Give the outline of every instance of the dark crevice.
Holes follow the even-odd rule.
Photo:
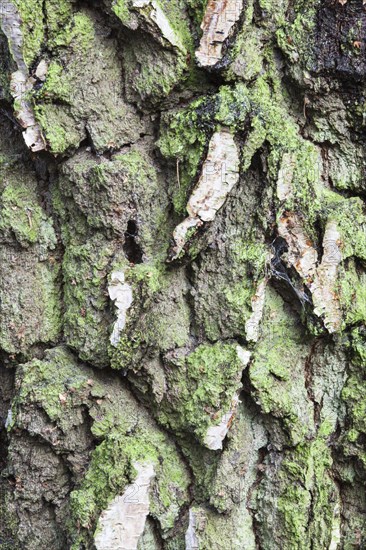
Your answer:
[[[136,221],[131,219],[127,224],[127,229],[124,234],[125,238],[123,249],[125,255],[129,261],[134,264],[139,264],[143,262],[143,252],[140,244],[139,243],[138,232],[139,234],[138,226]]]

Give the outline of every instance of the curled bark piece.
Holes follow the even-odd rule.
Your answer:
[[[149,492],[151,483],[155,476],[154,468],[152,464],[143,464],[135,463],[134,467],[138,473],[134,483],[128,486],[122,496],[117,496],[100,516],[95,537],[95,545],[98,550],[135,550],[138,546],[139,539],[143,532],[149,511]]]
[[[318,257],[317,251],[313,247],[309,238],[304,231],[300,218],[295,213],[289,213],[284,215],[279,219],[278,228],[279,235],[285,239],[289,248],[288,255],[288,262],[295,267],[296,270],[302,278],[310,282],[315,274]]]
[[[46,144],[41,129],[36,120],[33,109],[28,99],[34,84],[34,80],[29,77],[28,70],[23,55],[23,39],[21,29],[21,19],[19,14],[15,5],[10,2],[6,2],[3,0],[0,3],[0,26],[8,41],[10,51],[17,66],[18,70],[11,75],[10,90],[12,96],[16,103],[17,107],[15,114],[20,124],[25,130],[23,134],[24,141],[31,151],[36,152],[46,149]]]
[[[108,288],[109,298],[114,301],[117,312],[117,319],[114,325],[112,335],[111,333],[110,341],[113,346],[117,346],[120,336],[121,331],[124,329],[126,322],[126,314],[131,305],[133,300],[132,293],[132,288],[125,281],[125,277],[122,271],[112,272],[111,278],[111,282]]]
[[[287,258],[288,263],[293,266],[302,278],[312,294],[315,314],[323,318],[325,326],[331,334],[338,330],[341,324],[341,313],[339,299],[334,292],[338,271],[338,267],[342,260],[342,256],[340,247],[341,239],[335,222],[331,220],[327,223],[323,240],[323,257],[320,265],[318,266],[318,253],[313,247],[301,224],[299,217],[293,213],[288,213],[279,220],[278,227],[279,235],[285,239],[289,248]]]
[[[44,60],[41,60],[36,69],[35,74],[38,79],[42,82],[43,82],[46,80],[46,76],[48,71],[48,66],[47,62],[43,59]]]
[[[201,39],[199,48],[196,53],[196,58],[202,67],[211,67],[217,64],[221,59],[223,54],[222,52],[224,43],[229,36],[235,24],[239,19],[243,6],[243,0],[209,0],[201,27],[203,34]]]
[[[20,124],[25,130],[23,133],[23,137],[26,144],[33,152],[44,150],[46,147],[45,142],[40,127],[36,121],[33,109],[27,98],[33,88],[34,80],[28,77],[26,73],[20,70],[18,70],[11,75],[10,89],[17,106],[15,114]]]
[[[189,217],[176,227],[173,234],[174,244],[170,257],[170,261],[178,258],[181,254],[185,245],[196,229],[205,222],[213,221],[217,212],[224,204],[227,196],[239,179],[239,157],[238,150],[232,135],[226,128],[216,132],[211,139],[207,156],[198,183],[189,200],[187,206]]]
[[[195,217],[187,217],[182,223],[178,225],[174,231],[173,235],[174,241],[173,255],[171,261],[179,257],[185,245],[189,239],[191,235],[198,227],[202,226],[203,222],[199,218]]]
[[[27,74],[27,68],[23,56],[23,39],[21,31],[21,19],[16,7],[14,4],[6,0],[0,0],[0,27],[8,41],[10,52],[19,70]]]

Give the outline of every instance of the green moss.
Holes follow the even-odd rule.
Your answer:
[[[294,20],[290,23],[283,20],[278,22],[281,25],[277,32],[277,43],[282,50],[289,58],[294,63],[300,63],[309,70],[313,69],[314,58],[315,58],[313,49],[314,45],[314,35],[316,24],[316,18],[317,10],[320,4],[320,0],[296,0],[294,7],[294,11],[296,15]],[[272,0],[264,0],[269,2]]]
[[[358,197],[354,197],[346,199],[335,193],[328,192],[323,194],[324,198],[323,206],[327,219],[336,221],[338,230],[340,231],[342,240],[341,247],[343,260],[355,256],[366,261],[366,218],[363,210],[364,208],[363,201]]]
[[[120,335],[117,347],[109,347],[109,354],[111,358],[111,367],[117,370],[123,370],[132,368],[135,364],[137,356],[137,352],[142,346],[145,340],[143,335],[139,332],[135,332],[130,335],[124,334]]]
[[[254,387],[256,398],[264,413],[270,413],[281,419],[290,439],[296,444],[312,431],[312,408],[310,403],[308,402],[303,371],[300,367],[305,362],[309,348],[303,334],[303,330],[292,317],[281,298],[269,287],[266,292],[266,301],[263,320],[261,327],[261,337],[254,351],[254,359],[249,369],[250,380]]]
[[[331,453],[324,439],[318,438],[313,443],[300,445],[281,465],[280,479],[282,483],[283,491],[278,500],[278,510],[284,521],[283,526],[292,545],[284,545],[285,548],[300,548],[305,550],[308,546],[309,539],[320,548],[327,547],[330,542],[335,500],[335,488],[328,472],[332,465]],[[309,526],[310,507],[313,515]]]
[[[177,49],[184,55],[190,50],[193,52],[194,45],[190,31],[188,20],[185,16],[185,2],[181,0],[154,0],[159,7],[168,21],[174,34],[172,40]],[[135,15],[140,14],[144,16],[149,20],[151,7],[137,7],[133,5],[127,0],[115,0],[112,5],[112,10],[122,23],[129,26]]]
[[[248,25],[244,24],[242,29],[240,29],[235,42],[229,53],[231,62],[227,71],[227,78],[230,80],[235,80],[239,77],[246,81],[251,81],[261,73],[263,65],[262,43],[263,41],[263,30],[252,26],[250,18]],[[247,9],[248,12],[254,9]]]
[[[142,41],[136,37],[124,51],[125,65],[125,80],[142,101],[150,101],[154,103],[160,103],[163,98],[167,97],[178,83],[188,76],[187,56],[182,54],[177,54],[169,49],[163,49],[156,46],[156,43],[149,39]]]
[[[46,21],[48,33],[48,46],[53,47],[57,41],[57,37],[60,33],[62,34],[67,25],[69,25],[73,14],[72,3],[68,0],[46,0],[45,5],[46,17]]]
[[[169,32],[169,38],[163,36],[160,30],[156,28],[152,33],[153,36],[159,35],[157,41],[148,35],[144,41],[138,35],[130,40],[124,52],[126,75],[126,80],[128,91],[135,92],[143,101],[149,100],[155,103],[159,102],[171,92],[176,85],[189,78],[190,74],[195,72],[194,61],[194,44],[186,11],[186,3],[182,0],[154,0],[168,21],[170,27]],[[123,24],[134,27],[141,18],[145,19],[145,27],[151,26],[151,5],[140,7],[130,7],[125,1],[116,3],[112,9],[120,17]]]
[[[83,152],[66,162],[63,166],[61,184],[63,194],[74,199],[80,210],[85,216],[89,227],[107,231],[108,235],[112,235],[119,239],[123,238],[129,219],[136,221],[138,228],[138,242],[145,261],[151,258],[165,260],[167,241],[170,235],[170,228],[167,222],[167,212],[164,207],[168,200],[165,195],[159,192],[160,184],[155,167],[150,157],[136,150],[131,150],[124,154],[116,154],[110,160],[98,161],[87,153]],[[128,205],[127,209],[120,208],[123,204]],[[136,210],[140,214],[136,220]],[[68,223],[73,223],[72,216]]]
[[[80,488],[71,493],[71,507],[74,523],[79,524],[87,530],[94,523],[97,516],[117,494],[122,494],[127,484],[132,483],[136,475],[133,465],[137,462],[142,463],[147,462],[153,464],[157,479],[154,488],[155,496],[152,500],[150,510],[153,515],[158,515],[162,526],[164,530],[172,528],[176,519],[177,510],[175,507],[183,504],[185,499],[185,491],[188,484],[188,478],[184,468],[174,447],[168,443],[166,436],[152,429],[149,433],[142,429],[135,431],[133,437],[123,434],[116,429],[105,435],[106,439],[93,452],[92,459],[85,477]],[[177,487],[181,488],[180,497],[176,491]]]
[[[73,147],[76,148],[80,144],[81,137],[75,126],[75,121],[69,112],[59,105],[50,103],[36,105],[34,110],[37,121],[41,126],[52,153],[59,154],[65,153],[69,149]]]
[[[145,337],[149,345],[154,348],[158,348],[162,351],[166,351],[186,345],[189,339],[190,312],[187,304],[183,299],[179,299],[175,304],[166,309],[164,305],[153,309],[152,313],[147,316],[145,327]],[[167,293],[165,293],[164,301],[166,301]]]
[[[53,47],[70,47],[75,52],[79,52],[84,53],[92,46],[95,34],[94,21],[86,12],[76,12],[65,26],[60,28],[60,31],[51,38],[50,45]],[[69,16],[68,7],[63,4],[63,17],[66,22]]]
[[[36,280],[39,291],[39,297],[43,307],[42,316],[42,325],[43,341],[57,341],[62,327],[62,323],[61,300],[59,283],[60,275],[60,267],[57,265],[48,265],[44,263],[38,263],[36,269]]]
[[[112,10],[115,14],[121,21],[123,24],[127,24],[131,21],[130,6],[128,0],[117,0],[112,3]]]
[[[69,145],[68,140],[68,130],[61,126],[54,125],[47,127],[44,123],[44,131],[45,129],[47,139],[50,145],[51,150],[55,153],[62,153],[66,151]],[[42,118],[39,119],[42,125]]]
[[[56,61],[52,61],[48,68],[46,80],[42,88],[41,87],[40,97],[43,99],[48,99],[64,101],[66,102],[69,101],[71,92],[71,85],[69,81],[61,64]]]
[[[281,459],[276,464],[268,462],[264,476],[257,490],[257,512],[256,516],[259,537],[264,547],[270,539],[272,548],[279,545],[286,550],[298,549],[306,550],[312,545],[316,548],[328,548],[335,528],[340,527],[339,508],[340,502],[338,488],[332,478],[331,470],[333,465],[331,451],[329,444],[329,432],[327,436],[323,432],[328,432],[321,425],[318,433],[311,441],[303,441],[293,449],[282,450]],[[273,519],[268,523],[268,517]]]
[[[351,345],[354,355],[353,360],[357,365],[362,366],[366,366],[366,341],[364,332],[363,327],[360,327],[352,329],[351,334]]]
[[[78,242],[84,243],[88,232],[88,226],[86,217],[83,215],[77,207],[74,201],[68,197],[64,197],[58,184],[51,187],[52,203],[54,209],[61,222],[61,234],[64,245],[71,243],[77,244]]]
[[[347,419],[346,430],[342,438],[343,452],[346,457],[357,457],[365,469],[366,467],[366,455],[364,445],[364,439],[366,432],[366,404],[365,393],[366,387],[364,374],[366,363],[366,336],[364,326],[362,325],[351,330],[349,343],[350,353],[350,360],[348,371],[348,376],[342,392],[342,399],[346,407],[346,417]]]
[[[203,261],[201,268],[204,276],[198,275],[198,291],[195,298],[196,303],[197,321],[198,326],[203,327],[205,336],[211,341],[232,337],[245,334],[245,325],[252,312],[252,298],[256,291],[258,283],[265,275],[267,252],[266,246],[250,235],[250,228],[244,225],[241,230],[242,238],[232,236],[225,244],[224,260],[225,270],[221,265],[219,269],[211,270],[212,253],[207,251],[202,257]],[[241,216],[240,211],[233,215]]]
[[[224,414],[230,410],[232,400],[241,386],[241,375],[244,367],[237,355],[236,344],[224,344],[220,342],[212,345],[203,344],[197,347],[196,350],[170,368],[167,377],[169,387],[175,388],[175,397],[170,398],[170,402],[162,402],[157,412],[159,421],[164,424],[179,432],[193,431],[199,439],[204,440],[208,427],[220,423]]]
[[[73,358],[70,352],[65,348],[58,348],[47,352],[46,357],[42,360],[36,359],[22,366],[18,375],[21,380],[21,388],[17,395],[15,402],[16,407],[26,402],[30,394],[34,401],[40,404],[52,422],[63,416],[65,405],[60,398],[60,395],[67,395],[66,407],[73,407],[74,390],[85,389],[86,395],[91,390],[87,385],[87,379],[76,370],[72,370]],[[68,424],[69,420],[65,419]]]
[[[217,110],[215,114],[215,120],[220,123],[233,129],[244,129],[251,107],[250,98],[250,94],[247,87],[243,84],[239,83],[235,87],[223,86],[220,89],[217,98]]]
[[[244,263],[248,266],[248,270],[253,278],[254,283],[258,281],[264,274],[265,267],[268,254],[267,246],[259,242],[254,242],[247,240],[235,240],[232,248],[236,263]]]
[[[354,260],[352,258],[348,263],[347,268],[342,265],[339,271],[338,278],[338,284],[336,290],[337,294],[339,295],[341,307],[343,311],[343,323],[345,328],[348,325],[354,325],[366,322],[366,277],[364,273],[359,274]]]
[[[171,190],[173,202],[176,212],[184,214],[187,201],[188,192],[193,182],[197,176],[199,167],[202,160],[204,150],[208,144],[208,139],[214,128],[212,119],[213,105],[209,98],[201,98],[192,102],[188,108],[175,113],[163,116],[159,140],[157,144],[163,156],[176,161],[176,178]]]
[[[185,498],[183,495],[188,483],[187,475],[173,446],[168,444],[166,437],[153,429],[149,433],[142,429],[135,431],[133,437],[129,436],[115,429],[106,435],[103,442],[95,449],[87,472],[80,488],[71,493],[71,507],[74,523],[79,524],[87,530],[94,523],[98,515],[117,494],[122,494],[127,484],[132,483],[136,475],[133,465],[138,462],[143,463],[153,463],[157,479],[154,489],[156,495],[151,504],[151,515],[158,515],[164,530],[173,528],[176,517],[175,504],[183,504]],[[176,487],[181,487],[181,496],[177,498]]]
[[[278,23],[283,21],[285,12],[287,8],[287,4],[285,0],[280,0],[276,2],[272,0],[259,0],[259,5],[263,13],[264,20],[270,20],[272,24],[273,22]]]
[[[195,21],[198,25],[200,24],[203,18],[207,4],[208,0],[187,0],[187,3],[189,10],[193,17]]]
[[[187,4],[185,0],[157,0],[157,1],[171,25],[176,35],[176,39],[178,43],[178,47],[184,57],[189,51],[193,56],[195,47],[187,15]]]
[[[180,189],[175,189],[173,199],[177,212],[182,213],[187,200],[188,191],[196,178],[208,139],[214,130],[223,125],[231,127],[233,131],[247,131],[246,141],[241,152],[241,166],[243,171],[248,169],[254,154],[262,145],[265,140],[269,143],[270,151],[268,158],[268,176],[272,184],[276,185],[278,173],[284,154],[293,153],[295,160],[293,180],[293,196],[286,206],[306,212],[306,226],[311,233],[321,205],[318,198],[321,172],[321,161],[318,149],[300,136],[297,123],[288,113],[288,107],[272,55],[267,52],[267,60],[271,68],[250,87],[240,83],[233,87],[223,86],[216,96],[197,99],[191,103],[190,107],[176,113],[163,121],[161,136],[158,144],[163,155],[169,158],[175,158],[180,168]]]
[[[106,294],[107,272],[110,260],[113,254],[113,246],[100,235],[96,235],[84,245],[79,244],[66,246],[63,265],[65,314],[64,319],[64,332],[67,343],[78,351],[81,358],[99,366],[104,366],[109,363],[107,350],[109,338],[110,318],[107,312],[108,298]]]
[[[25,182],[17,181],[17,184],[9,183],[4,189],[1,196],[2,211],[1,212],[0,229],[5,230],[10,230],[21,245],[26,247],[37,242],[43,242],[46,249],[49,245],[52,249],[55,246],[56,238],[51,221],[47,219],[46,215],[38,204],[37,197],[34,186]]]
[[[19,12],[22,23],[21,28],[23,44],[23,54],[24,60],[28,67],[30,67],[37,57],[40,51],[44,38],[43,8],[43,4],[42,0],[15,0],[14,2]]]
[[[346,401],[348,410],[349,416],[352,421],[352,428],[348,431],[347,436],[350,441],[354,442],[361,433],[366,433],[366,424],[365,420],[366,416],[366,401],[364,397],[365,386],[364,382],[357,371],[349,376],[348,380],[342,393],[342,398]]]
[[[258,282],[264,275],[267,255],[266,247],[262,244],[237,239],[233,241],[232,246],[229,247],[227,259],[231,266],[231,271],[235,282],[231,282],[222,289],[222,299],[220,296],[220,302],[223,308],[228,311],[230,322],[238,333],[245,334],[245,325],[252,312],[252,298],[255,293]],[[210,329],[210,319],[205,323],[206,333],[210,338],[215,336],[215,331]],[[220,292],[220,285],[218,284],[215,291]]]
[[[113,368],[120,369],[129,369],[137,372],[140,368],[142,359],[145,355],[147,348],[151,354],[158,350],[165,351],[184,346],[189,338],[190,311],[182,293],[178,290],[181,283],[177,285],[177,294],[172,298],[171,289],[174,288],[175,274],[167,271],[165,265],[160,263],[150,264],[146,263],[133,266],[123,266],[126,282],[132,286],[133,302],[127,314],[127,322],[116,348],[111,347],[110,352]],[[118,263],[114,269],[120,269]]]
[[[253,286],[246,287],[245,281],[231,286],[225,290],[225,296],[232,313],[236,313],[241,315],[244,321],[245,321],[249,318],[251,309],[251,299],[253,295]]]
[[[154,180],[156,176],[154,169],[148,162],[140,152],[136,150],[133,150],[123,154],[116,154],[112,159],[119,162],[119,166],[124,172],[127,178],[134,179],[138,178],[139,185],[148,185],[150,180]]]
[[[147,263],[136,264],[132,266],[130,265],[124,265],[125,280],[134,287],[135,291],[139,289],[142,291],[144,299],[158,292],[168,285],[164,276],[166,272],[166,266],[157,262],[153,264]],[[114,269],[118,269],[116,265]]]

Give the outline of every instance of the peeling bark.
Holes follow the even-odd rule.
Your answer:
[[[110,341],[113,346],[117,346],[119,340],[120,334],[125,327],[127,310],[131,307],[133,300],[131,287],[125,283],[124,273],[120,271],[111,273],[111,282],[108,291],[110,299],[114,301],[117,312],[117,319],[114,325],[112,335],[111,333]]]
[[[342,317],[339,300],[336,294],[336,286],[338,271],[338,267],[342,260],[341,246],[341,238],[335,222],[331,221],[327,223],[323,240],[323,255],[319,266],[317,251],[312,247],[310,239],[305,233],[298,218],[294,215],[286,215],[279,220],[279,233],[286,241],[289,246],[287,260],[296,270],[301,277],[312,294],[315,314],[324,318],[324,323],[329,332],[335,332],[340,329]]]
[[[138,546],[138,542],[144,531],[147,516],[149,512],[149,493],[151,482],[155,475],[153,465],[143,464],[134,464],[134,469],[138,472],[133,485],[128,486],[123,495],[116,497],[106,510],[100,516],[95,537],[95,543],[97,550],[136,550]]]
[[[202,172],[198,183],[191,195],[189,199],[186,207],[189,217],[176,227],[173,234],[175,244],[170,254],[170,262],[180,257],[187,242],[193,231],[201,226],[205,223],[213,221],[218,210],[224,205],[226,198],[237,182],[239,177],[239,159],[237,147],[231,134],[226,128],[214,134],[210,141],[207,157],[203,165]]]
[[[23,56],[23,39],[21,27],[21,18],[17,10],[16,5],[8,1],[3,0],[0,4],[0,28],[8,39],[9,47],[18,70],[11,75],[10,90],[13,97],[18,106],[15,113],[20,125],[24,128],[23,137],[27,146],[31,151],[36,152],[44,150],[46,146],[41,129],[35,118],[34,112],[28,97],[31,93],[35,80],[29,77],[28,69]]]
[[[199,48],[196,52],[196,57],[199,63],[205,67],[213,67],[221,61],[223,54],[223,47],[225,42],[229,36],[240,17],[244,4],[243,0],[208,0],[208,2],[201,26],[203,33],[201,39]]]

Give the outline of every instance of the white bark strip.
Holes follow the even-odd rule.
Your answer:
[[[287,260],[297,271],[312,294],[315,315],[323,318],[325,326],[331,334],[340,329],[342,317],[339,299],[335,292],[338,273],[338,267],[342,260],[342,256],[340,247],[341,237],[335,222],[331,220],[327,223],[323,239],[323,254],[321,264],[317,266],[318,256],[302,226],[299,217],[292,212],[281,217],[278,224],[278,232],[286,241],[289,248]]]
[[[239,153],[232,134],[226,129],[222,129],[213,135],[210,142],[207,157],[204,163],[201,175],[197,185],[188,201],[187,208],[189,217],[176,227],[173,234],[174,243],[172,260],[176,259],[182,251],[188,239],[190,234],[189,230],[194,233],[195,229],[202,225],[203,222],[209,222],[214,220],[217,212],[224,204],[227,196],[239,179]]]
[[[277,195],[280,201],[283,201],[289,198],[292,194],[292,183],[294,172],[296,165],[296,155],[292,153],[285,153],[283,156],[280,169],[279,168],[277,183]]]
[[[198,217],[205,222],[212,221],[215,217],[217,212],[223,205],[228,194],[237,182],[239,177],[239,157],[237,148],[232,135],[228,130],[222,130],[215,133],[211,139],[207,157],[205,161],[200,179],[189,200],[187,206],[187,210],[191,217]]]
[[[117,346],[120,338],[120,335],[126,324],[126,314],[133,302],[132,289],[125,281],[125,277],[123,271],[116,271],[111,274],[111,282],[108,288],[108,291],[110,299],[115,302],[115,306],[117,311],[117,319],[114,325],[112,335],[111,333],[110,341],[113,346]]]
[[[203,34],[201,39],[199,48],[196,52],[196,58],[200,65],[204,67],[214,66],[221,60],[223,53],[222,51],[224,43],[229,36],[236,22],[238,21],[243,8],[243,0],[208,0],[208,3],[201,27]]]
[[[258,286],[255,295],[251,298],[252,313],[245,325],[246,338],[248,341],[257,342],[259,337],[259,326],[263,316],[264,307],[265,303],[265,296],[267,284],[267,279],[265,278],[260,282]]]
[[[35,80],[29,77],[28,69],[24,60],[23,51],[23,39],[21,29],[21,19],[16,6],[7,0],[0,0],[0,26],[8,41],[10,51],[17,66],[18,70],[11,75],[10,87],[10,91],[17,106],[15,114],[20,124],[24,128],[23,137],[26,144],[31,151],[36,152],[46,149],[46,144],[40,127],[35,118],[34,112],[29,100],[29,96],[32,90]]]
[[[95,535],[95,545],[98,550],[137,550],[139,539],[143,533],[150,506],[149,493],[151,483],[155,476],[153,464],[142,464],[136,463],[132,466],[137,470],[137,476],[135,482],[127,487],[123,495],[115,497],[109,506],[101,515],[98,522],[98,526]]]
[[[199,542],[196,534],[197,520],[194,510],[190,509],[189,512],[189,525],[185,535],[186,550],[199,550]]]
[[[317,276],[310,288],[313,295],[314,311],[318,316],[324,316],[324,323],[329,332],[335,332],[341,327],[342,314],[338,296],[334,293],[338,275],[338,267],[342,260],[342,255],[339,245],[341,241],[341,236],[334,221],[328,221],[323,240],[323,256],[321,264],[317,270]]]

